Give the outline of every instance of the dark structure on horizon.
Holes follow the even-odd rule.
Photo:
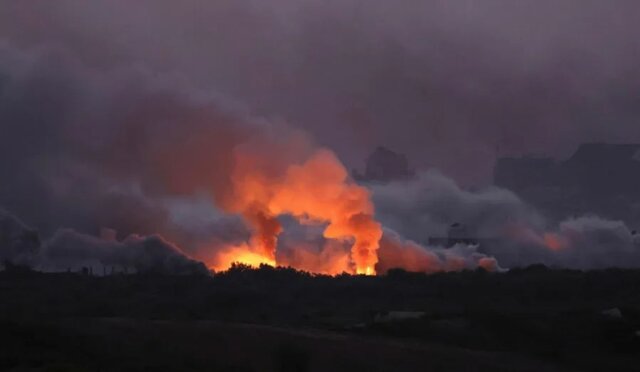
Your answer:
[[[449,226],[446,237],[430,237],[426,243],[430,246],[438,246],[446,248],[451,248],[457,244],[470,245],[479,245],[482,243],[482,239],[477,238],[475,233],[469,230],[467,226],[463,223],[455,222]]]
[[[604,217],[623,220],[636,226],[640,220],[640,144],[619,144],[589,143],[581,145],[571,157],[563,161],[547,158],[526,157],[498,159],[494,171],[494,184],[512,190],[524,199],[557,218],[564,218],[568,216],[587,213],[595,213]]]
[[[410,168],[406,155],[395,152],[382,146],[378,146],[374,151],[367,159],[364,174],[362,174],[355,170],[352,173],[355,180],[366,182],[386,182],[409,179],[415,176],[415,172]]]

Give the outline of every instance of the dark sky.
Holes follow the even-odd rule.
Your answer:
[[[495,155],[532,153],[568,156],[582,141],[640,142],[640,2],[573,0],[482,1],[294,0],[248,0],[190,1],[147,0],[97,2],[77,1],[5,1],[0,9],[0,41],[17,50],[55,47],[66,51],[89,69],[109,71],[133,66],[156,76],[170,76],[206,94],[219,95],[259,116],[284,121],[308,131],[316,141],[333,149],[351,167],[361,167],[364,157],[378,144],[406,153],[417,167],[435,166],[464,184],[489,182]]]

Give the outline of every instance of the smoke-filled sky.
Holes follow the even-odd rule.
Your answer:
[[[482,267],[490,269],[539,262],[582,268],[639,265],[638,237],[624,223],[591,216],[564,216],[565,222],[549,221],[512,192],[488,186],[496,157],[534,153],[566,158],[582,141],[640,142],[640,4],[636,1],[494,1],[273,0],[183,1],[156,0],[95,2],[61,1],[5,1],[0,8],[0,210],[8,211],[5,237],[23,236],[31,247],[33,235],[25,226],[36,228],[46,240],[35,262],[56,267],[93,260],[145,267],[150,262],[160,262],[176,271],[194,267],[180,252],[215,266],[227,248],[231,259],[258,252],[260,262],[277,262],[322,273],[372,273],[396,266],[427,271]],[[406,182],[370,187],[356,184],[349,176],[349,168],[363,168],[365,156],[380,145],[405,153],[419,176]],[[506,237],[508,243],[491,251],[497,260],[464,245],[451,250],[421,246],[429,237],[445,235],[452,222],[462,222],[484,237]],[[120,240],[129,234],[142,234],[117,242],[94,238],[103,227],[115,229]]]
[[[142,1],[97,2],[75,1],[5,1],[0,9],[0,38],[10,49],[59,48],[88,69],[110,71],[135,67],[155,76],[179,80],[192,89],[220,96],[258,116],[289,122],[294,127],[306,129],[318,143],[332,148],[349,167],[361,167],[364,156],[379,144],[405,152],[417,167],[434,166],[464,184],[488,183],[496,154],[542,153],[566,157],[583,141],[640,142],[639,110],[640,60],[640,5],[637,1],[545,0],[507,1],[460,1],[308,0]]]

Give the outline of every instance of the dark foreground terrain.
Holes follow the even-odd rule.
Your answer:
[[[638,371],[640,363],[640,270],[614,270],[587,272],[551,270],[539,266],[502,273],[471,272],[425,275],[394,271],[385,277],[320,277],[285,269],[239,267],[213,277],[177,277],[149,274],[97,277],[78,274],[44,274],[14,269],[0,273],[0,370],[29,371],[402,371]]]

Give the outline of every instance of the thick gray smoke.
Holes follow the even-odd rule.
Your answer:
[[[36,231],[29,228],[16,217],[1,209],[0,210],[0,266],[3,266],[6,261],[16,264],[29,264],[33,257],[38,254],[40,246],[40,238]]]
[[[382,274],[393,268],[401,268],[409,271],[430,273],[469,270],[480,268],[493,272],[502,270],[495,258],[479,252],[476,246],[463,244],[457,244],[449,248],[434,246],[424,246],[409,240],[405,240],[394,231],[386,229],[378,252],[380,261],[375,269]]]
[[[621,221],[605,220],[595,216],[582,216],[555,223],[546,220],[512,193],[506,190],[493,187],[474,191],[464,190],[452,180],[435,171],[421,174],[414,180],[393,182],[385,185],[374,185],[373,190],[379,218],[384,225],[397,230],[404,237],[419,242],[428,247],[429,237],[447,238],[448,228],[455,223],[466,226],[466,236],[460,237],[478,241],[480,245],[479,250],[490,257],[495,257],[500,266],[510,268],[540,263],[551,266],[580,269],[595,269],[613,267],[640,267],[640,237]],[[434,254],[414,243],[399,244],[411,251],[420,252],[420,259],[407,259],[407,261],[418,262],[423,271],[431,264],[429,260]],[[380,252],[382,261],[386,250],[384,240]],[[457,245],[454,250],[467,249]]]
[[[245,103],[262,115],[279,116],[304,126],[320,143],[334,149],[354,168],[377,144],[402,149],[417,167],[434,166],[464,183],[488,180],[496,154],[544,153],[559,156],[570,155],[579,143],[590,141],[640,141],[637,87],[640,77],[639,1],[632,0],[528,0],[520,1],[498,0],[407,0],[400,3],[387,0],[220,0],[156,0],[93,2],[78,0],[62,0],[53,2],[11,1],[0,7],[0,37],[19,48],[54,46],[64,48],[92,69],[110,69],[139,65],[159,76],[174,75],[199,88],[217,91]]]
[[[176,275],[205,275],[210,273],[203,263],[190,259],[178,248],[158,236],[143,237],[134,234],[121,241],[117,241],[114,232],[110,235],[98,237],[82,234],[70,229],[58,230],[53,237],[41,243],[37,232],[27,227],[15,217],[5,211],[0,210],[0,266],[8,262],[15,265],[25,265],[44,272],[77,271],[86,268],[99,275],[115,272],[152,272]]]
[[[48,237],[60,227],[70,227],[86,233],[97,234],[101,227],[112,227],[125,236],[131,233],[150,234],[159,232],[184,246],[195,246],[194,238],[207,239],[224,230],[239,231],[238,222],[221,217],[204,227],[200,221],[197,232],[180,218],[185,219],[173,206],[179,204],[182,197],[192,198],[200,193],[210,195],[208,187],[215,187],[220,195],[224,195],[229,178],[230,157],[235,146],[268,126],[250,119],[233,105],[181,88],[178,83],[156,80],[148,73],[134,69],[115,70],[108,73],[92,71],[62,51],[47,49],[22,53],[5,46],[0,49],[0,204]]]
[[[400,5],[385,0],[275,1],[116,1],[105,3],[63,0],[43,3],[11,2],[0,7],[0,205],[49,238],[62,226],[95,236],[102,227],[114,228],[121,236],[160,234],[194,256],[202,248],[246,241],[247,229],[240,219],[216,215],[213,210],[196,215],[186,206],[203,199],[205,205],[223,204],[229,190],[231,157],[240,142],[268,152],[255,137],[270,138],[269,143],[287,142],[289,131],[272,116],[300,126],[356,167],[370,149],[380,144],[403,149],[418,168],[437,167],[454,176],[457,182],[432,173],[421,177],[418,182],[375,187],[375,201],[381,221],[400,235],[425,245],[428,237],[445,235],[451,223],[461,222],[481,238],[501,240],[491,246],[503,267],[541,262],[588,267],[633,262],[624,252],[634,252],[629,244],[631,233],[608,224],[572,229],[552,225],[508,191],[493,188],[469,193],[455,184],[485,183],[496,155],[538,152],[562,156],[584,141],[640,141],[637,123],[640,113],[635,91],[639,81],[637,1],[617,1],[616,6],[600,1],[569,0],[560,5],[555,1],[409,1]],[[577,247],[603,247],[564,236],[575,230],[597,241],[601,238],[616,246],[613,262],[596,257],[598,250]],[[584,260],[567,258],[546,248],[555,238],[556,233],[579,252],[592,252]]]
[[[522,201],[513,193],[507,190],[495,187],[491,187],[473,191],[463,189],[453,180],[436,171],[422,172],[414,179],[372,186],[374,200],[378,217],[383,224],[404,236],[419,242],[426,243],[431,237],[446,237],[450,226],[456,222],[465,225],[471,237],[490,238],[502,233],[506,226],[513,224],[531,226],[537,228],[544,227],[544,219]]]
[[[425,245],[403,238],[400,234],[386,227],[378,251],[378,262],[375,268],[378,274],[385,274],[391,269],[400,268],[410,271],[431,273],[467,270],[474,270],[481,267],[488,271],[501,271],[502,269],[494,258],[479,252],[476,246],[461,244],[448,248],[432,245]],[[289,221],[278,247],[278,262],[295,267],[302,267],[315,272],[338,274],[344,272],[349,272],[350,263],[348,254],[350,245],[346,242],[324,239],[321,234],[323,229],[317,227],[301,226],[295,226]]]
[[[599,269],[616,267],[627,268],[640,268],[640,237],[632,231],[621,221],[606,220],[593,216],[584,216],[565,220],[549,231],[539,231],[523,226],[515,226],[507,233],[505,237],[487,245],[486,253],[495,255],[501,264],[513,267],[536,263],[541,263],[549,266],[576,269]]]
[[[126,272],[155,272],[179,275],[207,274],[208,270],[204,264],[188,258],[179,249],[158,236],[143,237],[135,235],[131,235],[122,241],[108,240],[78,233],[72,230],[60,230],[48,241],[44,245],[40,254],[36,257],[34,268],[47,271],[77,270],[84,267],[90,268],[94,271],[113,269]]]

